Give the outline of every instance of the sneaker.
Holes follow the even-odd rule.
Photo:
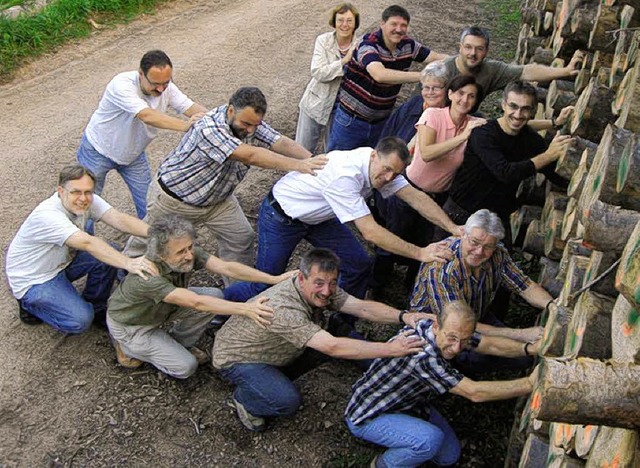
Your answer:
[[[194,347],[190,348],[189,350],[191,353],[196,359],[199,365],[202,365],[207,363],[210,361],[209,357],[206,352],[194,346]]]
[[[241,423],[249,430],[255,432],[260,432],[264,430],[266,426],[265,418],[254,416],[248,412],[244,406],[233,397],[232,403],[232,407],[236,408],[237,415]]]
[[[43,323],[41,319],[25,310],[19,304],[19,318],[21,322],[27,325],[37,325]]]
[[[122,349],[118,341],[112,338],[111,339],[112,343],[114,347],[118,364],[126,368],[132,369],[140,367],[144,362],[140,360],[132,357],[127,356]]]

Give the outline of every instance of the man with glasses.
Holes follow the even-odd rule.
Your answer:
[[[149,165],[145,149],[157,135],[159,129],[164,129],[185,132],[208,111],[205,107],[194,102],[181,92],[172,81],[172,63],[168,56],[160,50],[153,50],[144,54],[140,62],[140,70],[121,73],[115,76],[108,85],[97,109],[93,114],[84,132],[77,154],[78,162],[92,171],[96,176],[95,193],[101,195],[107,173],[114,169],[121,175],[131,192],[137,215],[141,220],[146,215],[146,198],[148,187],[151,181]],[[168,106],[187,117],[187,120],[171,116],[166,113]]]
[[[536,101],[535,88],[528,82],[514,81],[505,88],[502,104],[503,114],[500,118],[490,120],[483,126],[473,130],[465,150],[463,162],[456,174],[449,191],[449,196],[443,207],[444,211],[458,224],[463,224],[470,214],[482,208],[486,208],[498,214],[508,231],[510,213],[518,208],[516,197],[518,187],[521,181],[534,175],[539,171],[557,185],[566,186],[567,181],[555,174],[553,164],[560,156],[571,142],[571,137],[558,133],[548,146],[542,137],[528,125],[536,110]],[[557,120],[555,125],[563,125],[570,114],[563,112]],[[445,236],[436,233],[436,240]],[[505,240],[510,245],[510,235]]]
[[[435,466],[450,466],[456,463],[460,455],[461,447],[455,433],[444,417],[431,404],[438,396],[448,392],[478,402],[512,398],[529,394],[535,382],[535,372],[530,376],[512,380],[494,381],[476,381],[462,374],[448,362],[467,348],[473,348],[482,353],[513,357],[536,351],[533,344],[527,350],[520,343],[504,338],[481,336],[475,333],[476,317],[466,304],[458,301],[447,303],[437,320],[421,320],[416,324],[415,333],[424,340],[423,349],[418,353],[402,357],[376,359],[369,369],[353,386],[352,395],[345,412],[347,426],[354,436],[388,448],[385,452],[375,457],[369,466],[377,468],[390,467],[416,467],[430,461]],[[407,332],[405,328],[392,342]]]
[[[555,79],[568,78],[577,74],[580,62],[584,60],[585,54],[577,50],[568,64],[564,67],[551,67],[534,63],[523,65],[508,64],[499,60],[486,59],[489,48],[490,38],[487,30],[476,26],[472,26],[464,29],[461,35],[459,54],[446,58],[444,62],[447,69],[447,81],[460,74],[474,76],[477,83],[483,88],[483,96],[479,96],[479,101],[494,91],[504,89],[507,84],[515,80],[541,81],[548,82]]]
[[[495,317],[489,308],[499,287],[504,286],[510,291],[519,295],[535,308],[544,309],[553,299],[550,294],[524,274],[514,262],[501,241],[506,233],[498,215],[486,209],[482,209],[472,214],[466,222],[462,238],[451,237],[445,240],[453,258],[445,263],[430,262],[422,264],[410,300],[410,310],[440,315],[447,302],[459,300],[468,304],[476,314],[478,321],[476,331],[483,335],[507,337],[521,342],[527,354],[531,354],[528,343],[534,343],[540,339],[543,331],[542,327],[519,329],[508,328]],[[531,359],[510,359],[486,357],[465,349],[456,359],[456,363],[465,371],[478,371],[509,367],[528,367],[531,363]]]

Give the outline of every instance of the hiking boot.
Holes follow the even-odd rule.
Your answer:
[[[122,349],[118,341],[112,338],[111,339],[112,343],[114,347],[116,354],[117,361],[120,366],[127,368],[132,369],[140,367],[144,362],[140,360],[132,357],[127,356]]]
[[[209,357],[206,352],[194,346],[194,347],[190,348],[189,350],[191,354],[195,357],[199,365],[202,365],[207,363],[210,361]]]
[[[255,432],[260,432],[264,430],[266,426],[265,418],[254,416],[248,412],[244,406],[233,397],[233,407],[235,407],[237,415],[241,423],[249,430]]]
[[[19,303],[19,318],[21,322],[27,325],[37,325],[43,323],[41,319],[22,308]]]

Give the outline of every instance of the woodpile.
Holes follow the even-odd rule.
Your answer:
[[[513,427],[506,467],[578,466],[640,468],[640,169],[640,10],[640,0],[523,0],[521,6],[523,23],[518,40],[516,63],[564,66],[578,49],[586,56],[575,79],[535,84],[549,89],[540,92],[537,118],[556,118],[563,107],[573,105],[576,110],[560,132],[573,135],[572,142],[557,162],[556,172],[570,182],[566,191],[536,177],[522,183],[519,193],[522,207],[511,216],[512,241],[527,254],[540,259],[540,282],[555,298],[540,317],[544,328],[536,386]],[[548,130],[546,137],[551,138],[554,132]]]

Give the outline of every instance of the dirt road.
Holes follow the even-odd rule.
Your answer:
[[[333,460],[365,462],[373,448],[356,443],[341,423],[341,415],[355,370],[338,362],[307,375],[301,382],[306,407],[294,418],[277,422],[269,432],[253,436],[242,429],[225,403],[231,389],[211,368],[202,368],[186,383],[167,379],[148,366],[137,372],[127,372],[117,366],[105,333],[97,328],[80,337],[64,337],[45,326],[27,327],[16,319],[16,304],[9,294],[3,277],[0,306],[0,466],[143,465],[321,466]],[[162,48],[173,59],[175,83],[192,98],[210,107],[222,104],[241,85],[257,85],[265,92],[270,106],[265,120],[284,133],[293,136],[299,98],[309,77],[309,64],[315,36],[328,29],[325,15],[332,4],[322,0],[183,0],[165,5],[157,14],[114,29],[103,30],[24,67],[13,82],[0,87],[0,188],[2,199],[0,234],[3,265],[6,248],[26,215],[54,190],[56,175],[62,166],[75,160],[75,152],[84,127],[109,80],[118,72],[135,69],[141,55],[151,48]],[[431,2],[408,0],[403,3],[412,13],[413,34],[437,51],[454,53],[457,33],[475,14],[475,5],[458,0]],[[267,171],[252,171],[237,192],[247,213],[251,215],[276,175]],[[133,213],[127,190],[117,175],[110,176],[103,196],[117,207]],[[179,133],[163,132],[148,150],[153,168],[178,143]],[[357,3],[362,15],[361,32],[377,23],[381,11],[389,3],[376,0]]]

